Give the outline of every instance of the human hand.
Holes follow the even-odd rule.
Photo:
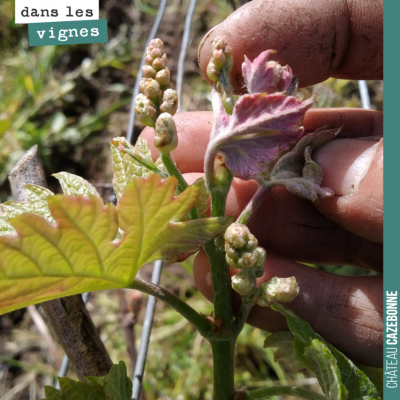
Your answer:
[[[264,275],[258,282],[268,281],[272,276],[295,276],[301,289],[299,297],[289,305],[299,316],[309,321],[315,330],[327,340],[356,361],[369,365],[382,366],[382,279],[378,277],[343,277],[319,271],[292,261],[334,265],[345,264],[382,272],[382,143],[347,139],[334,141],[316,150],[314,158],[324,170],[324,186],[331,187],[338,196],[323,200],[315,207],[308,201],[295,196],[280,188],[272,191],[252,218],[249,228],[268,252]],[[336,4],[286,1],[278,6],[267,1],[254,1],[240,9],[208,35],[200,47],[199,62],[204,72],[209,59],[211,40],[216,36],[223,36],[232,48],[235,62],[232,80],[240,89],[240,66],[245,53],[251,60],[262,51],[272,47],[277,50],[277,58],[283,65],[288,63],[299,78],[301,86],[317,83],[331,76],[352,79],[362,78],[377,79],[382,75],[382,33],[380,2],[372,2],[376,11],[362,12],[366,2],[361,2],[343,10],[344,17]],[[177,114],[175,118],[180,144],[173,154],[180,171],[187,174],[187,181],[194,181],[203,171],[204,156],[211,128],[212,114],[207,112]],[[344,125],[348,137],[382,136],[382,116],[378,112],[352,109],[312,109],[306,115],[304,126],[308,132],[325,125],[336,127]],[[256,184],[235,179],[227,202],[227,214],[237,217],[255,192]],[[283,318],[269,309],[255,306],[247,322],[271,332],[287,329]],[[208,299],[212,299],[208,260],[203,252],[196,257],[194,268],[195,278],[199,288]],[[142,135],[152,146],[153,132],[147,128]],[[368,169],[354,194],[347,194],[363,175],[362,169]],[[234,306],[238,308],[241,298],[234,293]],[[369,160],[364,152],[371,147]],[[351,29],[346,25],[353,17]],[[366,39],[360,39],[360,31]]]

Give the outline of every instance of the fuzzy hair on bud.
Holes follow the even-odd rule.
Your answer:
[[[139,84],[139,89],[147,98],[155,103],[159,103],[161,100],[162,96],[162,92],[160,88],[160,84],[155,80],[150,78],[142,78]]]
[[[145,78],[149,78],[154,79],[156,76],[156,71],[149,65],[144,65],[142,68],[143,75]]]
[[[168,89],[164,91],[163,96],[162,103],[160,106],[160,111],[163,113],[168,113],[172,115],[176,113],[178,105],[178,99],[177,92],[172,89]]]
[[[218,82],[219,78],[219,72],[214,63],[210,61],[207,67],[206,73],[207,71],[207,76],[214,82]]]
[[[236,223],[232,223],[227,229],[224,236],[225,242],[226,260],[229,265],[236,269],[241,268],[258,268],[262,266],[266,258],[266,253],[264,249],[258,246],[258,242],[254,235],[250,233],[250,232],[246,225]]]
[[[153,61],[152,66],[156,71],[159,71],[165,68],[165,64],[163,60],[161,58],[157,58]]]
[[[220,38],[216,38],[212,41],[211,48],[212,48],[211,57],[206,72],[209,79],[215,82],[215,88],[222,97],[222,103],[227,113],[232,114],[234,106],[233,91],[229,76],[233,67],[233,61],[231,49],[227,45],[224,39]]]
[[[150,52],[153,48],[157,48],[162,49],[164,45],[164,43],[158,38],[154,38],[156,39],[152,39],[149,45],[149,49],[151,49]]]
[[[251,234],[249,229],[246,225],[238,223],[232,223],[227,229],[225,233],[224,238],[228,245],[233,248],[238,250],[245,249],[249,250],[253,250],[258,246],[258,242],[254,235]]]
[[[138,120],[143,124],[147,126],[154,127],[157,116],[157,114],[154,103],[150,100],[143,94],[139,94],[135,100],[135,111],[137,115]]]
[[[162,88],[164,88],[168,86],[170,82],[170,72],[168,68],[166,67],[163,69],[162,69],[156,73],[155,80],[159,83]]]
[[[249,276],[244,273],[241,272],[231,277],[232,288],[242,296],[250,294],[254,290],[256,286],[256,282],[255,278]]]
[[[262,306],[270,306],[272,302],[277,302],[288,303],[293,301],[299,294],[300,290],[295,277],[283,278],[273,277],[271,280],[265,283],[261,284],[259,290],[260,294],[256,302]]]
[[[161,113],[156,122],[155,131],[154,143],[155,147],[159,150],[161,154],[166,154],[174,150],[177,146],[178,142],[178,138],[175,123],[173,119],[171,114],[167,113]]]
[[[150,78],[154,79],[164,88],[168,87],[170,82],[170,71],[166,67],[167,61],[167,57],[163,49],[164,43],[159,39],[153,39],[150,44],[146,51],[145,62],[146,65],[143,68],[143,74],[146,78]]]
[[[160,58],[162,57],[163,53],[160,48],[154,48],[150,53],[150,55],[153,59]]]

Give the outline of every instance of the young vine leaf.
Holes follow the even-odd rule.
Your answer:
[[[40,216],[29,214],[20,215],[10,221],[18,235],[4,235],[0,237],[0,315],[31,304],[89,291],[126,287],[131,284],[139,268],[145,263],[160,259],[172,262],[183,260],[225,229],[232,222],[232,218],[207,218],[176,223],[170,221],[178,219],[187,214],[197,201],[199,190],[196,186],[190,187],[177,197],[173,197],[178,184],[175,178],[169,178],[163,181],[157,174],[146,178],[139,178],[128,184],[122,197],[116,207],[109,205],[104,206],[101,200],[95,197],[67,196],[58,195],[48,198],[49,209],[57,225],[51,224]],[[121,241],[113,242],[119,226],[126,232]]]
[[[113,182],[113,187],[118,199],[121,197],[127,184],[138,177],[147,177],[154,174],[153,172],[133,159],[129,154],[120,152],[117,148],[111,145],[112,163],[114,175]],[[151,159],[151,153],[148,145],[146,141],[140,138],[139,138],[135,146],[133,146],[127,142],[130,147],[134,148],[145,157]]]
[[[33,214],[43,216],[48,222],[55,223],[48,206],[48,199],[55,194],[46,188],[32,184],[28,184],[24,187],[27,198],[27,202],[9,201],[1,205],[4,211],[0,216],[0,236],[5,234],[16,233],[16,231],[8,221],[9,219],[25,213]],[[94,196],[100,199],[100,196],[94,186],[84,179],[76,175],[65,172],[62,172],[52,175],[58,179],[65,195],[75,195]]]
[[[49,222],[54,223],[54,219],[52,217],[48,205],[48,199],[55,194],[54,193],[43,187],[31,184],[27,184],[24,189],[27,196],[28,201],[26,202],[8,201],[1,205],[4,211],[0,216],[0,236],[5,234],[16,233],[16,231],[9,222],[9,219],[25,213],[40,215],[47,219]]]
[[[60,390],[58,390],[53,387],[45,386],[45,392],[46,398],[42,400],[123,400],[130,400],[132,392],[132,382],[127,373],[127,369],[125,363],[120,360],[119,364],[113,365],[108,375],[104,377],[86,377],[84,381],[77,382],[67,377],[59,378]]]
[[[205,179],[202,177],[203,178],[199,178],[189,186],[194,186],[198,188],[199,190],[199,196],[195,206],[199,212],[200,218],[205,218],[208,210],[210,206],[210,193],[207,188],[205,183]],[[190,220],[190,216],[188,213],[187,215],[183,217],[178,221],[183,221]]]
[[[298,361],[294,354],[293,334],[289,331],[283,331],[270,334],[264,341],[264,348],[275,348],[274,357],[274,362],[281,362],[288,366],[293,372],[301,370],[306,368],[303,363]]]
[[[343,354],[334,347],[326,342],[322,337],[315,333],[309,324],[300,318],[292,311],[281,304],[273,303],[270,307],[285,316],[289,327],[293,335],[293,353],[297,360],[306,367],[310,369],[315,373],[327,400],[353,400],[360,399],[378,400],[382,398],[382,388],[376,386],[366,373]],[[279,334],[273,334],[267,337],[265,345],[268,347],[289,348],[288,340],[288,336],[279,336]]]
[[[65,172],[61,172],[51,175],[58,179],[65,195],[76,195],[93,196],[99,198],[101,197],[94,186],[91,183],[79,176]]]

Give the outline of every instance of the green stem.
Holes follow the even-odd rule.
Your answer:
[[[211,342],[213,354],[213,374],[214,378],[213,389],[213,400],[232,400],[234,393],[234,359],[235,339],[230,341],[222,342]]]
[[[254,305],[254,303],[243,303],[243,300],[238,314],[234,322],[233,328],[235,337],[237,338],[242,330],[246,322],[251,310]]]
[[[268,193],[270,192],[271,188],[267,186],[260,186],[257,191],[252,198],[240,215],[236,222],[239,223],[247,225],[253,214],[257,209],[260,205]]]
[[[207,338],[210,336],[211,327],[207,320],[186,303],[165,289],[157,285],[136,278],[129,287],[131,289],[135,289],[153,296],[167,304],[176,310],[183,316],[198,330],[200,334]]]
[[[225,216],[225,212],[226,204],[227,193],[226,191],[222,189],[216,188],[216,189],[211,191],[212,196],[211,199],[211,217]]]
[[[219,250],[213,242],[209,242],[204,248],[209,258],[210,263],[214,308],[214,318],[218,319],[222,318],[223,324],[222,328],[227,337],[227,341],[211,341],[213,355],[214,371],[213,400],[232,400],[234,393],[234,353],[236,338],[233,334],[233,320],[229,266],[226,262],[224,252]],[[225,216],[225,211],[226,199],[232,179],[228,173],[226,185],[222,187],[211,187],[211,194],[212,198],[211,213],[211,217]]]
[[[314,392],[305,389],[289,386],[274,386],[258,389],[253,390],[243,395],[242,400],[252,400],[268,398],[272,396],[279,396],[286,395],[298,397],[311,400],[325,400],[324,396]]]
[[[178,183],[178,189],[182,192],[189,186],[184,178],[176,166],[174,162],[170,153],[164,154],[160,153],[161,159],[167,170],[170,175],[173,176],[177,179]]]
[[[209,258],[210,263],[214,308],[214,319],[222,319],[223,323],[222,329],[228,339],[225,341],[219,341],[211,340],[211,344],[213,352],[214,371],[213,400],[232,400],[234,393],[234,353],[236,338],[233,334],[233,318],[231,296],[231,291],[229,267],[226,262],[224,252],[219,250],[213,241],[206,244],[204,248]],[[226,199],[232,179],[231,174],[227,174],[226,184],[219,187],[211,187],[212,204],[211,209],[211,217],[225,216],[225,209]]]
[[[129,148],[125,148],[124,151],[127,154],[137,162],[145,167],[150,170],[157,174],[163,178],[168,178],[168,175],[157,167],[153,162],[153,161],[148,158],[144,156],[139,152],[134,149]]]
[[[180,192],[182,192],[189,186],[188,184],[176,166],[174,162],[170,153],[164,154],[160,153],[161,159],[169,174],[177,179],[178,183],[178,188]],[[189,213],[191,219],[198,219],[201,217],[200,216],[196,207],[194,207]]]
[[[211,270],[211,274],[214,308],[214,319],[223,319],[224,328],[231,330],[233,325],[233,318],[231,296],[230,275],[228,266],[225,259],[225,254],[217,249],[214,243],[210,242],[203,246],[209,258]]]

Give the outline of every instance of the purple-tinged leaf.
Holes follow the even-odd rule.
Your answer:
[[[314,99],[302,101],[294,97],[281,94],[252,94],[241,97],[236,104],[231,116],[224,112],[220,97],[216,90],[213,90],[213,106],[215,114],[214,124],[209,145],[206,156],[206,172],[218,151],[223,153],[225,162],[228,168],[244,179],[248,179],[261,170],[259,163],[267,162],[291,143],[296,142],[302,135],[304,130],[301,124],[306,111],[312,106]]]
[[[271,173],[271,179],[280,179],[285,178],[289,172],[295,174],[295,176],[301,176],[304,163],[304,153],[307,147],[311,147],[312,150],[334,139],[341,131],[341,129],[327,129],[323,127],[318,130],[303,137],[296,145],[294,149],[281,157],[275,165]]]
[[[293,74],[291,68],[288,66],[283,67],[277,62],[268,60],[271,54],[276,53],[273,49],[262,52],[252,63],[245,55],[245,59],[242,65],[242,72],[247,90],[250,94],[255,93],[266,93],[285,92],[289,86],[293,78]]]
[[[284,187],[292,193],[315,202],[320,198],[332,197],[334,193],[330,188],[320,187],[323,176],[321,167],[311,159],[311,154],[314,148],[335,138],[340,131],[335,128],[330,130],[320,130],[306,136],[299,141],[293,150],[284,155],[278,160],[269,177],[265,174],[261,173],[258,180],[263,186],[276,187]]]

